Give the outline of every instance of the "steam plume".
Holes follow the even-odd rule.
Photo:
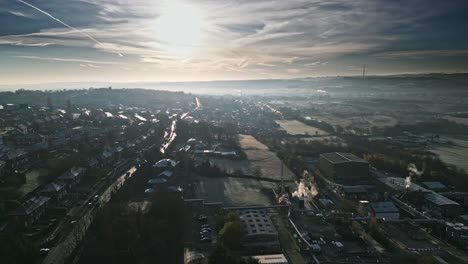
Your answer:
[[[85,32],[79,29],[69,25],[66,23],[55,17],[49,13],[29,3],[22,0],[17,0],[17,1],[26,5],[38,11],[52,19],[61,24],[69,28],[78,32],[91,40],[96,43],[100,45],[102,45],[102,43],[96,39]],[[119,55],[120,57],[124,56],[122,54],[116,51],[114,52]]]
[[[410,163],[407,168],[407,169],[409,173],[410,174],[406,177],[405,181],[406,187],[407,189],[411,187],[411,184],[412,176],[420,176],[424,173],[424,169],[421,171],[418,170],[415,164],[411,163]]]
[[[308,197],[310,196],[311,198],[315,197],[318,193],[317,189],[312,185],[310,189],[304,185],[303,179],[298,183],[297,190],[292,193],[292,196],[295,197],[299,198],[304,197]]]

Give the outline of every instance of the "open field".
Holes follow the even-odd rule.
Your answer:
[[[325,116],[317,116],[316,118],[320,119],[331,125],[335,126],[348,127],[357,127],[363,129],[374,127],[380,127],[393,126],[397,124],[397,120],[394,118],[389,116],[381,115],[354,116],[347,116],[327,115]]]
[[[210,162],[214,165],[218,166],[227,172],[233,174],[240,172],[245,175],[259,176],[278,180],[281,179],[281,162],[274,152],[270,151],[268,147],[257,140],[253,136],[247,135],[239,135],[240,144],[247,156],[247,160],[232,160],[226,159],[210,158]],[[284,165],[284,180],[295,180],[295,175]]]
[[[444,139],[448,140],[454,143],[454,145],[446,146],[438,146],[430,150],[439,156],[441,160],[447,163],[447,164],[451,164],[468,171],[468,164],[466,160],[468,156],[468,138],[453,138],[449,137]]]
[[[275,122],[281,126],[281,128],[285,130],[288,134],[293,135],[300,135],[304,134],[315,135],[325,135],[329,134],[325,131],[318,128],[313,127],[296,120],[276,120]]]
[[[204,199],[207,202],[222,202],[224,206],[236,206],[259,205],[271,205],[273,193],[271,189],[276,187],[275,183],[260,181],[251,179],[233,178],[219,178],[196,176],[194,182],[194,188],[196,197]]]

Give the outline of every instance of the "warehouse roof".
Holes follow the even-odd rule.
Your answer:
[[[332,153],[327,153],[319,155],[323,158],[324,158],[330,162],[335,164],[340,163],[355,162],[364,163],[368,163],[368,162],[361,158],[353,154],[349,153],[344,153],[334,152]]]
[[[436,193],[432,192],[431,192],[425,195],[424,194],[424,198],[429,201],[436,205],[440,206],[449,205],[459,205],[458,203],[446,197]]]
[[[247,209],[242,210],[238,210],[237,213],[239,214],[240,218],[245,224],[245,228],[246,236],[267,235],[277,235],[277,232],[269,216],[267,215],[265,210]]]
[[[432,181],[428,182],[422,182],[422,186],[423,185],[428,188],[431,189],[435,190],[442,189],[447,189],[447,187],[445,185],[438,181]]]
[[[399,212],[398,208],[395,205],[392,201],[383,201],[381,202],[375,202],[370,205],[374,213],[390,213]]]

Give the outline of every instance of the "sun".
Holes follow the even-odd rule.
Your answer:
[[[174,55],[187,55],[194,51],[195,48],[199,46],[202,38],[201,30],[202,18],[200,11],[194,6],[183,3],[179,3],[172,0],[163,8],[159,17],[156,22],[156,37],[167,52]]]

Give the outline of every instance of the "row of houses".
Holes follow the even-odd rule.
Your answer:
[[[23,203],[12,212],[9,215],[14,224],[23,228],[28,228],[33,224],[45,213],[46,209],[49,205],[57,206],[67,193],[68,192],[74,189],[86,173],[86,169],[82,167],[74,167],[65,172],[52,182],[46,185],[37,191],[35,195],[30,198]]]

